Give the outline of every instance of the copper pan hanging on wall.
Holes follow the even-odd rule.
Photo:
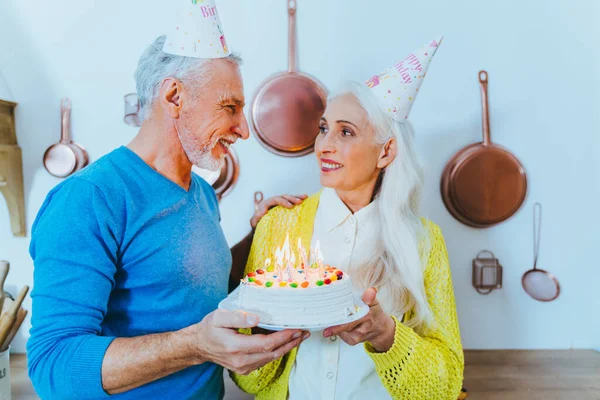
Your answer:
[[[527,188],[527,180],[526,173],[522,165],[516,157],[504,148],[491,142],[488,103],[488,72],[481,70],[479,74],[479,82],[481,86],[483,118],[483,142],[475,143],[468,146],[459,151],[447,164],[443,172],[441,180],[441,190],[443,202],[448,210],[458,221],[475,228],[486,228],[504,221],[513,215],[520,207],[525,199]]]
[[[72,141],[71,136],[71,114],[72,106],[70,98],[63,98],[61,101],[61,138],[59,142],[49,147],[44,154],[43,161],[44,166],[49,173],[55,177],[64,178],[83,168],[89,164],[89,156],[84,147],[79,144]]]
[[[253,99],[251,109],[251,120],[253,129],[260,143],[271,152],[285,157],[298,157],[309,153],[313,151],[315,140],[319,132],[319,121],[325,110],[327,91],[321,83],[312,77],[296,70],[296,18],[297,0],[285,0],[288,2],[289,26],[288,39],[289,43],[288,70],[272,76],[261,84]]]

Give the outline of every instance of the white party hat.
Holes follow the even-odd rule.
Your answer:
[[[222,29],[217,9],[215,4],[215,0],[177,0],[172,2],[173,6],[177,8],[176,20],[167,36],[163,49],[164,52],[187,57],[202,58],[224,58],[231,54],[227,45]]]
[[[366,83],[368,87],[372,89],[377,97],[380,101],[385,111],[394,119],[400,121],[407,119],[414,102],[427,71],[430,63],[443,38],[440,36],[428,44],[410,54],[405,58],[383,72],[370,78]]]

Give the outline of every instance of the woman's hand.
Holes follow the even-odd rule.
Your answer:
[[[351,346],[367,341],[369,341],[377,352],[386,352],[391,348],[394,342],[395,330],[395,323],[391,316],[385,314],[376,298],[377,292],[375,288],[368,288],[363,295],[362,299],[370,308],[368,314],[360,320],[346,324],[328,328],[324,331],[323,336],[326,338],[332,336],[337,335],[345,342]]]
[[[304,194],[305,195],[296,195],[298,196],[283,194],[285,195],[271,197],[262,201],[256,205],[254,214],[250,221],[252,229],[255,229],[258,223],[263,216],[272,208],[279,205],[287,208],[291,208],[295,205],[301,204],[308,196]]]

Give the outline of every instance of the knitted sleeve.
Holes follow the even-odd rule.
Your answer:
[[[278,207],[270,211],[262,218],[257,227],[253,240],[244,275],[261,267],[268,256],[268,249],[272,248],[274,237],[273,233],[279,213]],[[273,383],[281,373],[285,367],[284,357],[267,364],[245,376],[229,372],[232,379],[242,391],[252,394],[257,394]],[[239,331],[246,334],[251,334],[250,329],[244,329]]]
[[[365,349],[374,362],[379,376],[387,390],[394,399],[407,399],[424,400],[428,399],[445,400],[456,400],[461,390],[463,377],[464,361],[448,257],[444,240],[440,228],[429,221],[429,228],[431,240],[431,249],[425,273],[425,287],[427,298],[435,320],[435,326],[422,336],[394,318],[396,325],[394,345],[386,353],[377,353],[370,343],[365,343]]]

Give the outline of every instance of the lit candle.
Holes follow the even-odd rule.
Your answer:
[[[317,256],[317,262],[321,279],[323,280],[326,278],[325,275],[325,270],[323,262],[323,257],[321,252],[319,248]]]
[[[293,275],[295,271],[296,259],[295,253],[292,252],[289,264],[289,267],[290,281],[293,281]]]
[[[290,263],[291,258],[290,254],[291,252],[289,240],[289,233],[287,233],[283,248],[283,260],[284,266],[286,269],[287,275],[286,277],[289,282],[292,282],[292,275]]]
[[[298,249],[299,255],[301,262],[301,268],[303,272],[305,282],[307,279],[308,281],[308,269],[307,262],[308,262],[305,249],[302,245],[301,238],[299,238],[298,241]]]
[[[275,254],[275,270],[277,274],[277,278],[280,283],[283,279],[282,275],[283,271],[282,269],[283,257],[283,253],[279,247],[277,247]]]
[[[317,240],[315,246],[312,263],[311,265],[313,269],[317,272],[319,279],[324,280],[325,278],[323,260],[323,256],[320,247],[320,242],[321,241]]]

